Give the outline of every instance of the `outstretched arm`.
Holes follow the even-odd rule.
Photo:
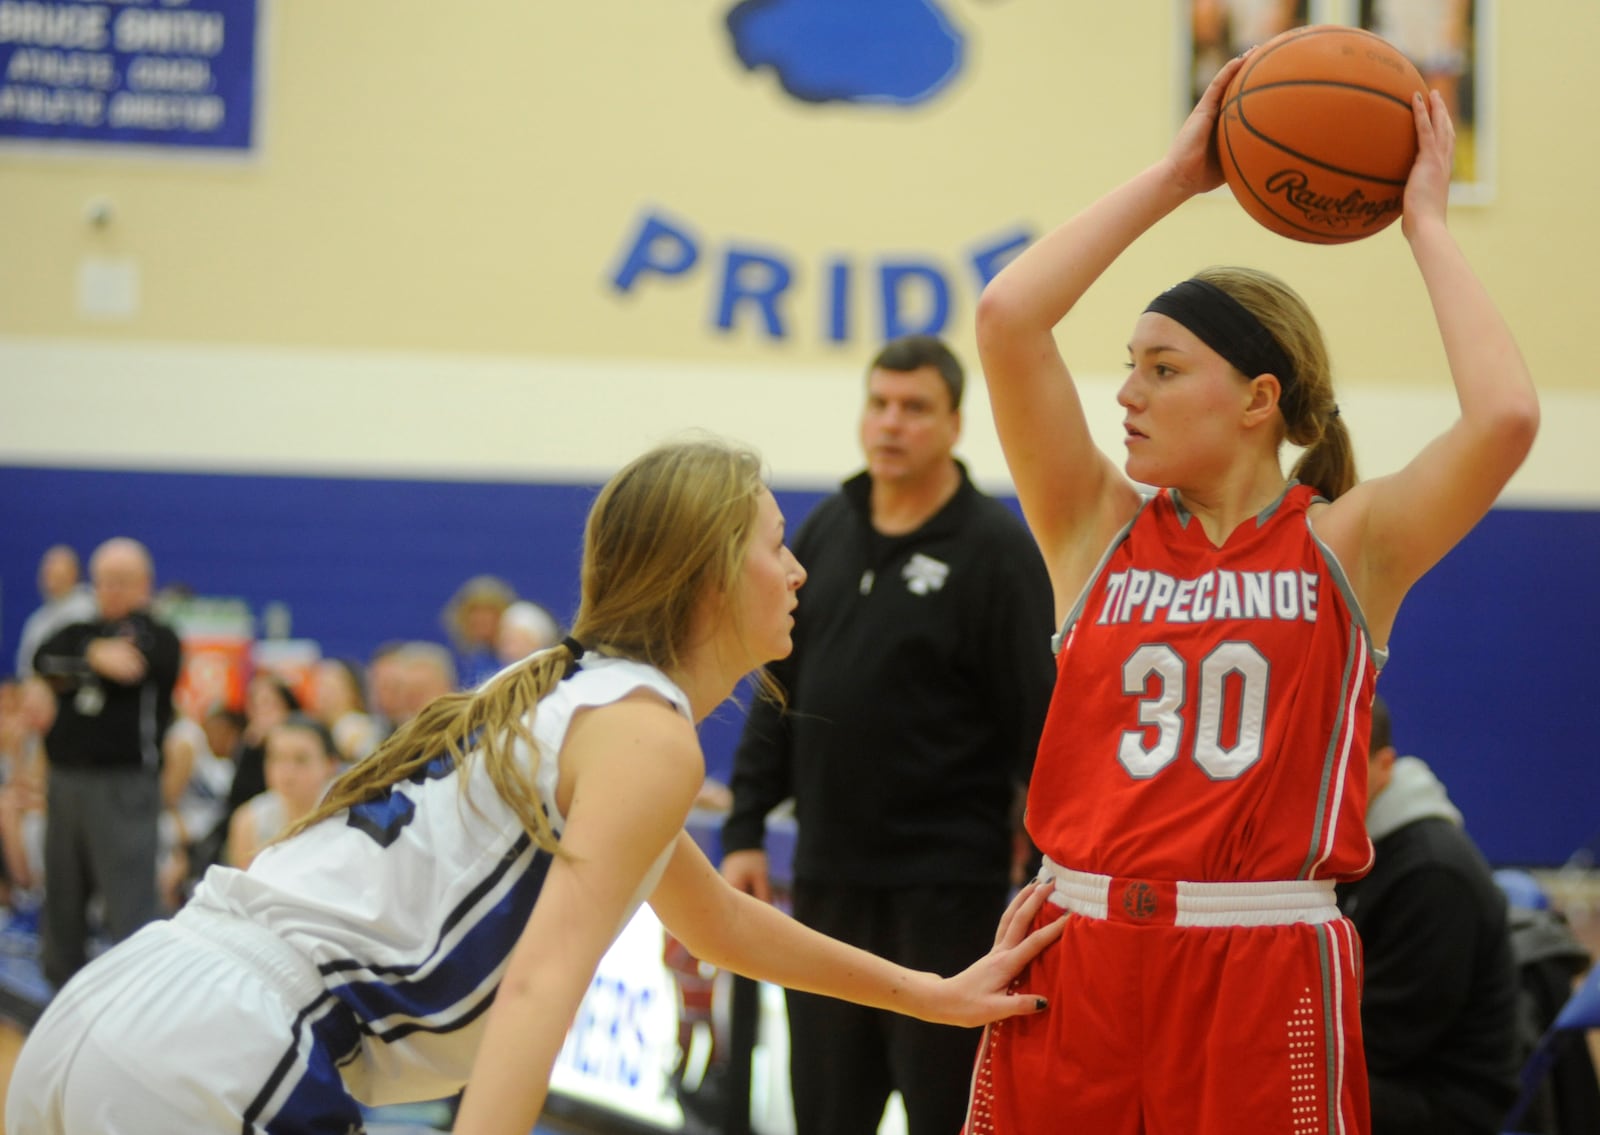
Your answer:
[[[1540,409],[1530,375],[1509,328],[1445,224],[1455,130],[1440,95],[1434,93],[1413,103],[1420,149],[1405,191],[1401,226],[1428,291],[1460,407],[1460,418],[1397,473],[1361,484],[1330,506],[1316,526],[1354,575],[1353,582],[1377,642],[1385,642],[1404,593],[1482,518],[1528,453],[1537,430]]]
[[[1028,928],[1048,895],[1048,888],[1035,885],[1022,891],[1004,915],[993,951],[957,976],[946,979],[932,973],[913,971],[809,929],[772,906],[733,889],[717,873],[691,838],[682,834],[672,861],[649,902],[669,932],[702,961],[746,976],[806,992],[822,994],[939,1023],[972,1026],[1045,1008],[1043,1001],[1032,994],[1009,992],[1008,985],[1027,963],[1059,935],[1063,924],[1059,918],[1029,935]]]
[[[1056,343],[1054,329],[1112,262],[1147,230],[1194,195],[1218,187],[1223,179],[1215,145],[1215,127],[1223,92],[1243,60],[1235,58],[1219,71],[1162,159],[1046,235],[1010,263],[986,288],[977,307],[977,342],[998,433],[1022,507],[1050,572],[1059,617],[1072,604],[1107,542],[1138,507],[1138,493],[1116,464],[1094,446],[1080,399]]]
[[[571,768],[573,785],[561,842],[563,853],[552,860],[530,919],[514,949],[492,1007],[454,1130],[460,1135],[523,1135],[532,1130],[546,1100],[549,1076],[571,1022],[601,958],[620,929],[631,900],[654,861],[677,836],[705,773],[693,727],[666,704],[638,696],[579,714],[572,723],[561,753],[564,770]]]

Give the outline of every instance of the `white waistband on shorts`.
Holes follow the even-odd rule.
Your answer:
[[[1130,917],[1111,908],[1113,886],[1131,891],[1176,890],[1172,910],[1150,918],[1153,923],[1189,927],[1241,927],[1330,922],[1340,917],[1331,880],[1304,880],[1210,883],[1189,882],[1153,883],[1067,869],[1045,857],[1038,879],[1052,883],[1051,903],[1093,920],[1142,921],[1148,916],[1136,912]],[[1158,904],[1152,899],[1152,915]]]
[[[180,909],[170,920],[172,926],[182,932],[190,934],[233,957],[265,977],[295,1005],[305,1006],[319,999],[327,991],[322,978],[310,959],[266,928],[241,916],[191,904]]]

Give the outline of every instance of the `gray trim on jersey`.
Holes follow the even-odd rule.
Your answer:
[[[1315,818],[1307,856],[1296,878],[1306,879],[1319,861],[1319,849],[1329,822],[1328,805],[1330,795],[1334,789],[1335,771],[1340,766],[1339,751],[1344,741],[1341,729],[1333,729],[1330,733],[1324,755],[1319,785]],[[1350,637],[1351,647],[1347,653],[1340,684],[1340,696],[1335,722],[1344,723],[1350,708],[1351,681],[1361,643],[1367,640],[1364,630],[1360,629]]]
[[[1352,692],[1351,682],[1356,663],[1356,651],[1364,648],[1376,674],[1380,673],[1388,658],[1388,649],[1375,647],[1362,607],[1356,597],[1341,563],[1328,545],[1318,535],[1308,513],[1306,517],[1307,530],[1331,579],[1342,595],[1350,612],[1353,632],[1350,637],[1351,648],[1347,656],[1340,686],[1340,700],[1336,720],[1343,722],[1350,711],[1349,702]],[[1338,752],[1343,740],[1337,731],[1329,737],[1323,760],[1323,770],[1319,788],[1317,816],[1306,860],[1298,876],[1305,879],[1318,861],[1319,847],[1329,818],[1327,812],[1329,795],[1333,790],[1334,773],[1339,764]]]
[[[1278,496],[1270,503],[1257,513],[1255,517],[1257,529],[1265,526],[1284,502],[1289,491],[1301,483],[1291,477]],[[1173,503],[1176,515],[1182,528],[1186,529],[1194,514],[1186,507],[1178,490],[1167,490]]]
[[[1317,936],[1321,979],[1324,1054],[1323,1071],[1326,1077],[1325,1094],[1327,1113],[1322,1119],[1321,1130],[1331,1133],[1341,1131],[1340,1116],[1339,1074],[1344,1059],[1338,1049],[1335,1033],[1336,1021],[1341,1021],[1340,1013],[1341,1007],[1335,995],[1333,969],[1337,962],[1331,956],[1331,932],[1320,926]]]
[[[1351,612],[1353,621],[1368,645],[1370,659],[1374,665],[1375,673],[1380,673],[1388,660],[1389,652],[1387,647],[1380,648],[1374,645],[1374,640],[1363,609],[1356,596],[1341,563],[1331,549],[1317,533],[1308,512],[1306,519],[1307,529],[1323,560],[1335,584],[1342,594]]]
[[[1133,516],[1111,540],[1092,571],[1072,607],[1064,618],[1060,629],[1051,638],[1052,653],[1058,656],[1068,631],[1080,615],[1090,593],[1116,550],[1127,538],[1136,520],[1156,497],[1146,496]]]
[[[1341,592],[1352,614],[1353,621],[1368,646],[1369,657],[1376,672],[1381,672],[1389,657],[1388,647],[1376,647],[1362,607],[1355,595],[1340,561],[1315,530],[1308,513],[1306,519],[1307,529],[1335,585]],[[1064,618],[1060,628],[1051,638],[1052,653],[1058,654],[1069,630],[1081,614],[1089,594],[1115,551],[1126,538],[1138,517],[1156,498],[1156,493],[1145,497],[1133,517],[1110,541],[1072,607]],[[1264,522],[1280,507],[1288,491],[1298,483],[1292,480],[1281,495],[1258,516],[1258,524]],[[1193,515],[1184,509],[1177,492],[1170,494],[1183,524]],[[1316,497],[1312,503],[1325,502],[1325,498]]]

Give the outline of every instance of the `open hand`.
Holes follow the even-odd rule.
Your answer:
[[[1175,178],[1188,192],[1196,194],[1208,191],[1222,184],[1224,179],[1216,143],[1216,127],[1220,116],[1223,93],[1248,56],[1249,51],[1228,61],[1213,78],[1201,98],[1180,128],[1168,150],[1167,157]]]
[[[1438,92],[1431,91],[1412,100],[1418,141],[1418,152],[1406,184],[1402,201],[1402,231],[1408,237],[1412,236],[1421,222],[1429,219],[1444,220],[1452,174],[1455,131],[1443,98]]]
[[[938,1015],[927,1019],[963,1026],[977,1026],[1008,1017],[1043,1011],[1048,1006],[1043,996],[1010,988],[1018,975],[1041,951],[1061,936],[1065,917],[1056,917],[1030,934],[1029,929],[1053,888],[1047,883],[1032,882],[1020,891],[1003,914],[993,949],[973,965],[943,983],[950,998],[948,1006],[942,1006]]]

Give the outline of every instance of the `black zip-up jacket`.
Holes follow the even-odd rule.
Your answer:
[[[51,765],[86,770],[160,768],[161,742],[173,718],[172,694],[180,669],[181,647],[177,634],[145,612],[136,612],[122,619],[72,624],[53,635],[35,652],[34,670],[57,690],[58,713],[44,741]],[[128,638],[147,660],[147,673],[139,683],[126,685],[94,673],[85,658],[89,646],[96,638]]]
[[[791,544],[809,576],[799,594],[792,656],[771,668],[790,699],[785,713],[763,698],[755,702],[734,759],[734,806],[723,832],[724,852],[763,846],[766,813],[792,795],[799,824],[793,874],[800,879],[872,886],[954,883],[1005,884],[1012,855],[1011,808],[1016,790],[1029,774],[1053,683],[1053,598],[1046,570],[1032,537],[1008,507],[976,490],[963,467],[957,494],[918,531],[883,537],[870,524],[870,478],[860,473],[812,510]]]

